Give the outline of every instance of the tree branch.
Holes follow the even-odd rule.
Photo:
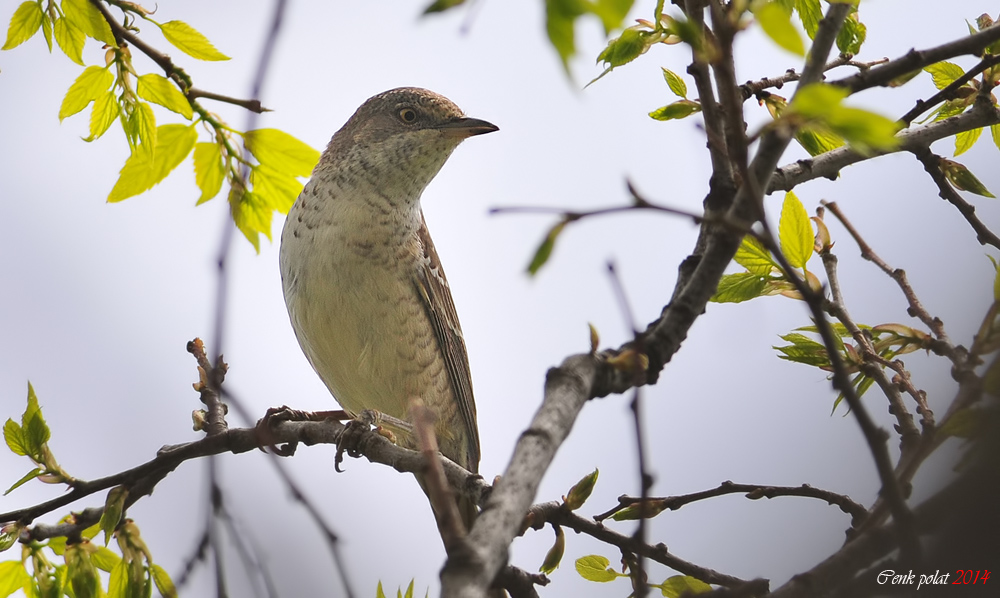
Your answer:
[[[777,169],[767,188],[768,195],[777,191],[789,191],[801,183],[818,178],[834,179],[844,167],[866,160],[891,153],[903,151],[913,151],[925,148],[935,141],[969,130],[1000,123],[1000,110],[980,102],[964,113],[914,129],[906,129],[897,134],[899,145],[893,150],[873,150],[866,155],[861,153],[846,145],[813,158],[801,160]]]
[[[867,509],[847,496],[804,484],[800,486],[772,486],[756,484],[739,484],[724,480],[717,488],[689,494],[665,497],[653,497],[648,499],[652,516],[665,510],[675,511],[688,504],[702,500],[737,493],[745,494],[746,498],[754,500],[784,496],[815,498],[837,506],[844,512],[852,516],[852,527],[858,527],[868,516]],[[640,502],[641,498],[626,496],[619,496],[619,505],[594,517],[595,521],[600,522],[630,506]]]
[[[111,29],[115,37],[120,42],[125,41],[142,52],[161,68],[169,79],[179,83],[182,91],[193,105],[198,97],[202,97],[236,105],[253,112],[258,113],[269,111],[261,106],[259,100],[241,100],[210,92],[195,90],[190,77],[185,71],[173,63],[172,59],[167,55],[155,49],[116,20],[101,0],[89,0],[91,4],[99,10]]]

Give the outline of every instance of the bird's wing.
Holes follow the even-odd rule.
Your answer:
[[[468,450],[472,461],[468,466],[473,473],[477,473],[480,456],[480,447],[476,412],[466,347],[451,292],[435,248],[430,238],[426,223],[421,212],[421,225],[418,234],[424,256],[423,267],[418,272],[416,285],[445,362],[451,384],[467,434]]]

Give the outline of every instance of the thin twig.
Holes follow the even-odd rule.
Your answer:
[[[1000,55],[987,55],[978,64],[967,71],[961,76],[926,100],[918,100],[915,106],[903,116],[899,120],[908,126],[915,118],[939,103],[953,98],[958,89],[970,81],[977,75],[989,68],[1000,63]]]
[[[843,297],[837,268],[838,260],[835,254],[827,247],[820,254],[824,266],[831,291],[832,299],[826,302],[825,306],[828,313],[842,323],[851,334],[860,349],[863,363],[861,368],[865,375],[873,379],[888,399],[890,406],[889,412],[897,419],[896,431],[900,434],[900,447],[903,455],[915,449],[920,440],[920,434],[898,388],[889,380],[884,371],[877,352],[872,344],[870,339],[860,328],[850,315]]]
[[[672,554],[664,544],[649,545],[639,542],[634,536],[627,536],[590,519],[578,515],[574,512],[564,508],[562,501],[553,501],[533,505],[528,512],[534,529],[542,529],[545,523],[553,523],[590,536],[600,541],[616,547],[624,551],[643,556],[687,575],[690,575],[708,583],[731,587],[745,584],[745,580],[690,563]]]
[[[460,517],[457,503],[448,485],[440,459],[437,440],[434,431],[434,415],[421,399],[415,397],[410,399],[409,411],[417,443],[426,463],[426,471],[422,478],[438,524],[438,528],[447,551],[451,552],[457,547],[467,532]]]
[[[136,48],[148,57],[163,70],[168,78],[180,84],[181,90],[193,105],[198,96],[239,106],[255,113],[267,112],[256,99],[246,100],[235,99],[224,95],[198,90],[197,94],[193,94],[194,89],[189,75],[181,68],[174,64],[170,57],[154,48],[132,32],[124,28],[113,16],[101,0],[89,0],[101,13],[119,44],[123,41]]]
[[[948,181],[940,167],[941,157],[931,152],[927,146],[911,150],[916,157],[922,164],[938,188],[940,197],[955,206],[977,234],[978,241],[984,245],[988,244],[1000,250],[1000,238],[987,227],[975,214],[975,207],[963,199]]]
[[[744,101],[766,89],[773,88],[781,89],[785,83],[798,81],[802,76],[792,68],[782,75],[775,77],[763,78],[756,81],[749,81],[739,87]],[[841,66],[853,66],[863,71],[888,62],[888,58],[877,59],[869,62],[855,62],[852,55],[841,53],[838,57],[826,64],[823,69],[824,73]]]
[[[644,503],[653,484],[653,478],[649,471],[645,449],[641,403],[641,384],[646,366],[641,360],[646,358],[640,333],[636,327],[631,307],[619,278],[613,261],[608,261],[607,266],[613,289],[622,314],[635,342],[635,351],[629,365],[636,378],[635,386],[630,406],[633,416],[637,454],[637,464],[640,483],[640,495]],[[633,563],[633,586],[636,593],[641,598],[649,593],[644,555],[638,554]],[[640,517],[635,535],[636,540],[642,544],[646,544],[647,530],[646,517]]]
[[[651,497],[647,499],[648,509],[654,514],[667,510],[675,511],[686,505],[699,501],[735,493],[745,494],[748,499],[754,500],[784,496],[815,498],[836,506],[852,517],[852,526],[857,528],[867,517],[868,513],[866,508],[845,495],[803,484],[799,486],[774,486],[755,484],[741,484],[725,481],[715,488],[690,494],[664,497]],[[639,503],[644,499],[622,495],[618,498],[619,504],[605,512],[594,516],[595,521],[601,522],[628,507]]]

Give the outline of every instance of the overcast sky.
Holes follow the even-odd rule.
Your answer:
[[[503,471],[515,442],[539,403],[546,368],[588,348],[588,321],[599,329],[603,346],[616,346],[630,336],[604,271],[614,258],[641,328],[659,314],[674,285],[677,264],[692,249],[697,230],[689,221],[658,215],[618,215],[574,224],[562,236],[548,265],[532,280],[523,271],[552,217],[530,215],[489,216],[490,207],[523,205],[583,208],[625,204],[626,175],[650,200],[699,211],[710,172],[698,119],[656,123],[646,113],[673,100],[659,68],[683,73],[691,57],[682,46],[660,47],[582,91],[581,85],[600,72],[592,60],[606,43],[597,21],[584,19],[577,29],[580,52],[569,81],[544,36],[543,2],[480,0],[472,10],[419,19],[424,2],[290,2],[262,101],[272,110],[257,125],[283,129],[320,150],[366,97],[407,84],[433,89],[501,130],[463,143],[424,195],[424,211],[451,284],[469,349],[482,441],[481,473],[489,480]],[[82,69],[57,51],[49,56],[41,34],[0,58],[0,416],[20,416],[28,379],[34,384],[52,431],[51,449],[71,475],[90,480],[145,462],[162,445],[194,440],[189,413],[198,407],[195,362],[184,350],[188,339],[211,337],[216,283],[214,260],[228,210],[221,198],[199,208],[190,160],[152,191],[119,204],[104,203],[129,150],[119,129],[86,144],[89,112],[58,122],[61,97]],[[644,391],[655,495],[675,495],[713,487],[722,481],[821,486],[870,505],[879,483],[853,417],[829,414],[835,396],[822,372],[776,358],[778,335],[809,323],[804,305],[777,296],[738,305],[710,305],[654,388]],[[821,180],[795,189],[810,213],[821,199],[836,200],[888,263],[905,269],[929,311],[942,318],[955,342],[968,345],[991,298],[992,268],[965,220],[943,200],[913,156],[899,155],[848,168],[837,183]],[[436,588],[444,554],[425,500],[412,478],[364,461],[348,460],[344,475],[333,472],[333,447],[311,447],[286,461],[341,536],[353,586],[360,596],[373,596],[376,583]],[[664,542],[677,556],[740,578],[769,577],[773,588],[840,547],[849,517],[819,501],[789,498],[755,502],[732,496],[694,504],[653,520],[651,539]],[[232,246],[224,351],[230,370],[226,383],[257,416],[275,404],[326,410],[336,405],[300,351],[286,316],[277,264],[281,218],[275,218],[273,243],[264,242],[259,256],[240,238]],[[266,562],[284,596],[320,596],[339,586],[319,535],[258,453],[221,458],[228,503],[264,549]],[[172,55],[202,89],[245,97],[269,20],[271,2],[187,1],[161,3],[155,19],[188,21],[233,60],[206,64],[171,50],[154,26],[142,26],[142,37]],[[605,511],[621,493],[638,493],[628,398],[614,396],[589,403],[542,485],[537,501],[559,499],[580,476],[600,467],[600,481],[583,515]],[[870,39],[859,59],[894,57],[967,34],[966,20],[995,9],[995,2],[969,0],[949,2],[879,0],[861,4]],[[130,511],[159,563],[175,574],[194,547],[205,513],[204,463],[186,463]],[[841,227],[831,223],[846,297],[855,320],[869,324],[909,321],[897,287],[864,261]],[[547,595],[625,596],[627,582],[599,585],[582,581],[572,567],[576,557],[597,552],[617,562],[616,551],[570,533],[565,558]],[[739,37],[737,74],[740,81],[778,75],[802,62],[751,31]],[[895,118],[935,91],[927,74],[899,90],[870,90],[850,101]],[[913,353],[904,359],[940,414],[953,391],[947,364]],[[961,158],[995,194],[1000,191],[996,148],[988,136]],[[511,563],[535,572],[553,538],[549,529],[514,542]],[[33,483],[0,500],[3,512],[56,496],[60,489]],[[927,463],[915,496],[926,496],[951,459],[947,451]],[[26,459],[0,452],[1,483],[7,486],[31,468]],[[997,201],[966,195],[987,225],[1000,226]],[[236,128],[243,129],[247,115],[232,106],[203,101]],[[883,426],[892,429],[883,399],[874,390],[864,399]],[[770,117],[752,101],[745,106],[751,131]],[[90,39],[83,54],[86,64],[103,64],[103,49]],[[206,595],[211,576],[202,568],[189,595]],[[654,2],[637,2],[633,17],[649,18]],[[152,62],[135,52],[138,72],[156,72]],[[672,572],[655,565],[650,580],[660,582]],[[766,199],[772,216],[780,210],[781,194]],[[949,157],[954,145],[946,139],[932,148]],[[243,596],[236,559],[227,568]],[[181,118],[157,108],[160,124]],[[3,2],[1,22],[17,5]],[[72,508],[101,504],[99,495]],[[803,157],[795,147],[781,163]]]

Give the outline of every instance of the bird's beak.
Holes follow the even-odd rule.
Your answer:
[[[464,138],[498,131],[499,127],[487,121],[473,118],[461,117],[435,127],[448,134]]]

